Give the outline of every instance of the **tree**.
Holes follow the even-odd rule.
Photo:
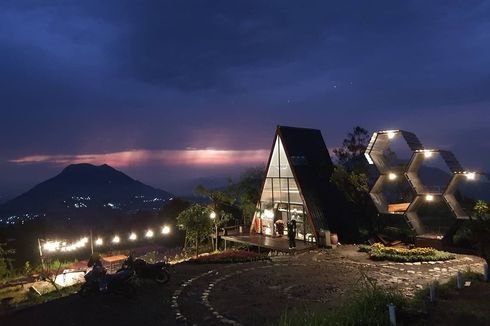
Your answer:
[[[488,204],[484,201],[478,200],[475,205],[473,209],[473,213],[470,217],[470,228],[472,233],[473,239],[478,248],[480,257],[484,259],[488,265],[490,262],[490,210]]]
[[[264,168],[258,167],[245,171],[240,177],[239,182],[229,185],[228,190],[236,200],[235,203],[241,211],[244,225],[248,225],[251,221],[257,209],[257,204],[260,199],[261,192],[261,188],[265,175]]]
[[[10,259],[11,255],[15,254],[15,251],[11,249],[4,249],[5,244],[0,244],[0,280],[2,280],[10,276],[11,276],[12,272],[13,272],[13,268],[12,264],[14,260],[11,257]]]
[[[364,153],[367,147],[369,139],[369,134],[367,130],[361,127],[357,126],[349,133],[343,141],[342,147],[334,150],[338,163],[334,170],[330,180],[343,194],[347,200],[353,204],[353,210],[358,220],[356,221],[357,225],[363,225],[367,220],[370,231],[374,231],[377,226],[377,214],[374,212],[369,193],[368,177],[369,173],[369,166],[364,156]]]
[[[353,127],[353,131],[348,133],[346,137],[343,141],[342,147],[334,149],[334,153],[337,158],[338,163],[343,166],[351,170],[361,170],[363,173],[366,168],[367,163],[364,157],[364,153],[367,147],[368,142],[370,138],[369,131],[359,126]]]
[[[194,204],[180,213],[177,217],[177,221],[181,229],[185,231],[185,243],[195,243],[196,257],[199,255],[199,245],[201,242],[209,237],[212,231],[212,222],[210,218],[211,210],[207,207],[198,204]]]

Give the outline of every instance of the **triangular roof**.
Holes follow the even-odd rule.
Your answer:
[[[272,154],[277,137],[279,137],[283,145],[288,161],[306,207],[308,213],[307,215],[317,235],[321,229],[328,229],[327,219],[329,214],[328,212],[329,198],[331,191],[331,185],[330,180],[333,170],[333,164],[322,136],[320,130],[294,127],[278,126],[276,132],[272,148],[267,167],[268,172],[271,162]]]

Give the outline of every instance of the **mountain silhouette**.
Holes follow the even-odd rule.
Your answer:
[[[106,164],[98,166],[86,163],[69,165],[56,176],[37,185],[28,191],[0,206],[0,217],[15,214],[47,214],[52,213],[67,214],[73,209],[87,211],[101,209],[116,209],[125,210],[160,207],[174,195],[170,193],[144,184],[113,168]]]

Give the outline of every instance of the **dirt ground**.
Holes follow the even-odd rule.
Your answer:
[[[455,275],[457,271],[473,270],[480,273],[482,269],[482,261],[476,257],[458,255],[456,260],[442,263],[436,262],[405,264],[407,263],[370,262],[365,253],[359,253],[356,246],[343,246],[333,250],[315,250],[299,254],[275,256],[269,261],[238,264],[206,264],[202,265],[178,264],[170,282],[162,287],[150,282],[141,283],[136,298],[128,299],[112,296],[98,296],[88,300],[74,295],[12,313],[0,318],[1,325],[132,325],[136,324],[145,325],[253,325],[274,324],[286,309],[321,307],[327,309],[341,304],[357,287],[357,282],[363,274],[376,279],[380,285],[399,288],[402,292],[409,296],[432,280],[444,281]]]

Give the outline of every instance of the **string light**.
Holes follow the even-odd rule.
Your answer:
[[[170,227],[165,225],[165,227],[164,225],[161,231],[162,234],[166,235],[170,233]]]
[[[90,237],[85,236],[75,241],[46,240],[42,240],[42,250],[47,253],[62,252],[72,252],[79,249],[84,248],[90,241]],[[161,235],[167,235],[171,233],[171,228],[167,225],[163,225],[161,228]],[[103,246],[105,242],[103,237],[98,237],[92,242],[96,246]],[[115,244],[119,244],[123,241],[118,235],[114,235],[110,241],[111,243]],[[148,229],[144,235],[147,238],[152,238],[155,236],[155,232],[151,229]],[[127,239],[130,241],[134,241],[138,239],[137,233],[133,232],[132,231]]]
[[[394,173],[389,173],[388,176],[389,180],[395,180],[397,177],[398,176]]]

